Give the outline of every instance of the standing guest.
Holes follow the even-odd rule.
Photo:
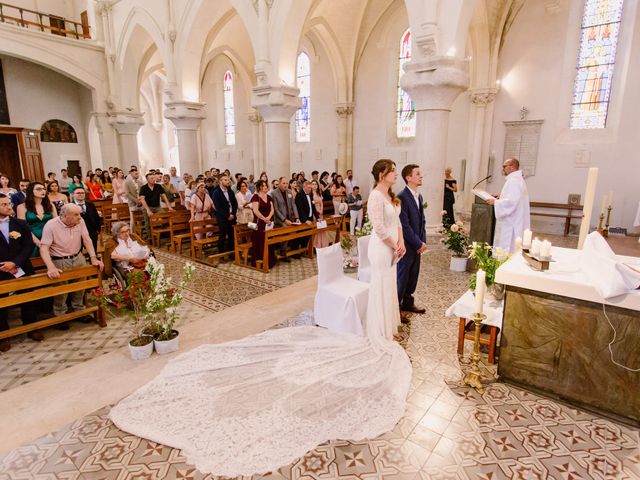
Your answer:
[[[60,188],[60,192],[65,195],[68,196],[69,194],[68,190],[70,185],[72,181],[71,177],[68,176],[68,172],[67,169],[61,169],[61,176],[58,182]]]
[[[95,251],[97,251],[97,245],[103,221],[93,203],[86,201],[86,193],[84,189],[80,188],[76,188],[73,193],[71,202],[77,205],[81,208],[81,216],[84,221],[87,230],[91,239]]]
[[[456,180],[452,176],[452,168],[448,166],[445,170],[444,193],[443,206],[443,210],[445,210],[450,224],[456,223],[455,222],[453,206],[455,202],[455,197],[454,193],[457,192],[457,184]]]
[[[177,172],[176,167],[171,166],[173,167],[170,167],[170,182],[173,186],[176,192],[179,192],[179,189],[180,183],[182,179],[177,174]]]
[[[344,180],[345,193],[346,195],[347,196],[351,194],[355,185],[355,183],[353,179],[353,174],[352,170],[348,169],[346,173],[346,177]]]
[[[319,182],[319,172],[317,170],[313,170],[315,171],[312,171],[312,177],[311,181],[314,181]]]
[[[97,266],[102,270],[103,266],[102,262],[97,258],[94,247],[81,215],[81,207],[72,203],[63,205],[60,216],[45,225],[42,237],[41,248],[41,256],[47,268],[47,275],[52,279],[59,278],[62,271],[86,265],[85,257],[81,251],[83,245],[90,257],[91,264]],[[77,291],[66,294],[62,294],[54,297],[53,304],[53,311],[56,316],[67,314],[67,297],[69,297],[72,311],[84,310],[84,291]]]
[[[47,185],[47,189],[48,197],[50,201],[54,206],[58,215],[63,205],[67,203],[67,197],[60,192],[60,187],[58,181],[52,181]]]
[[[408,164],[402,170],[402,176],[406,184],[405,188],[399,193],[398,197],[401,201],[400,221],[402,226],[402,233],[406,247],[406,253],[398,263],[397,276],[397,290],[399,306],[401,311],[422,314],[426,312],[425,308],[416,306],[413,296],[415,292],[419,276],[421,255],[427,250],[426,239],[426,224],[423,206],[423,199],[418,190],[422,185],[423,177],[420,167],[414,164]],[[408,323],[408,318],[403,318],[403,323]]]
[[[56,180],[56,176],[55,172],[50,172],[47,174],[47,178],[46,182],[47,184],[51,182]]]
[[[112,180],[111,176],[108,170],[104,170],[99,178],[99,182],[101,187],[103,191],[103,196],[106,198],[112,197],[113,193],[113,189]]]
[[[6,194],[0,192],[0,281],[12,280],[21,276],[34,274],[29,258],[35,246],[28,226],[21,220],[12,217],[13,213],[12,203]],[[37,320],[33,301],[20,304],[22,324],[26,325]],[[7,308],[0,308],[0,331],[9,330]],[[11,348],[10,339],[0,339],[0,352],[6,352]],[[45,338],[40,331],[32,331],[26,335],[35,341],[41,341]]]
[[[171,184],[171,179],[170,175],[166,174],[162,176],[162,186],[164,190],[165,194],[169,200],[172,206],[175,206],[175,201],[180,197],[176,189],[172,183]]]
[[[299,221],[299,216],[293,196],[289,188],[289,180],[285,177],[280,177],[277,189],[272,192],[272,197],[274,201],[275,214],[274,221],[276,227],[290,226]],[[288,242],[282,242],[280,245],[281,250],[280,253],[286,263],[291,261],[286,255],[288,247]],[[292,246],[297,245],[294,239]]]
[[[190,221],[196,221],[211,219],[211,213],[214,208],[213,201],[207,191],[204,183],[199,183],[195,189],[194,193],[190,197],[190,206],[191,216]],[[203,238],[204,234],[200,233],[195,234],[197,239]]]
[[[87,190],[87,186],[82,180],[80,175],[73,175],[73,180],[70,184],[68,188],[68,195],[72,195],[74,189],[78,187],[82,187],[83,189]]]
[[[352,193],[348,195],[347,199],[347,203],[349,207],[350,217],[350,234],[354,236],[356,227],[358,228],[362,228],[363,222],[363,203],[361,194],[358,186],[353,186]]]
[[[333,203],[334,209],[334,214],[337,214],[339,210],[339,205],[344,202],[346,196],[346,190],[341,175],[336,175],[334,180],[330,187],[330,191]]]
[[[237,222],[240,224],[246,224],[254,220],[253,219],[252,200],[253,196],[248,187],[247,181],[241,180],[238,186],[239,191],[236,193],[236,197],[238,208],[238,217]]]
[[[185,207],[189,210],[191,210],[191,198],[195,193],[197,184],[204,183],[201,179],[200,181],[194,180],[190,180],[187,187],[184,192],[185,198]],[[206,184],[205,186],[205,191],[206,189]]]
[[[313,180],[311,183],[314,206],[318,214],[318,220],[323,221],[323,215],[324,203],[320,189],[319,183],[317,180]],[[329,237],[326,231],[321,233],[317,233],[314,240],[314,248],[323,248],[329,245]]]
[[[165,195],[163,187],[156,182],[158,177],[156,173],[150,173],[146,174],[147,184],[141,187],[139,193],[139,200],[143,208],[145,231],[147,235],[147,239],[151,237],[149,217],[154,213],[161,211],[161,201],[165,203],[170,211],[173,209],[166,195]]]
[[[97,178],[101,178],[103,171],[101,168],[97,168],[95,171],[95,174],[99,177]]]
[[[207,177],[204,182],[205,184],[206,189],[208,193],[211,197],[213,200],[213,194],[217,187],[214,181],[214,177]]]
[[[264,252],[265,230],[273,228],[273,218],[275,211],[272,197],[268,194],[269,188],[268,182],[264,180],[257,180],[256,187],[257,192],[252,198],[252,208],[254,215],[254,221],[258,225],[252,236],[252,265],[256,267],[256,263],[263,261]],[[275,256],[269,251],[269,267],[275,265],[276,260]]]
[[[248,180],[248,189],[252,195],[253,194],[256,192],[255,180],[255,178],[254,174],[250,174]]]
[[[125,181],[125,193],[130,212],[130,223],[133,229],[134,223],[134,212],[140,210],[142,206],[139,199],[140,188],[145,184],[139,177],[139,173],[137,168],[131,168],[128,178]]]
[[[91,170],[89,170],[86,175],[84,181],[86,185],[86,182],[90,181],[90,177],[95,173]]]
[[[102,200],[104,197],[102,188],[100,184],[98,175],[94,173],[89,177],[89,179],[86,183],[87,188],[86,193],[88,193],[89,200],[93,201],[98,200]]]
[[[127,197],[125,185],[125,178],[124,171],[120,169],[116,169],[114,172],[114,177],[112,181],[113,195],[113,204],[127,203]]]
[[[273,194],[278,191],[279,181],[280,180],[275,179],[271,181],[271,190],[269,191],[269,195],[273,197]]]
[[[503,164],[503,175],[506,175],[506,181],[501,191],[499,199],[493,198],[488,199],[487,203],[494,206],[496,221],[494,240],[494,246],[513,252],[516,237],[522,237],[524,230],[530,228],[530,202],[527,187],[522,173],[519,169],[519,161],[515,158],[507,158]]]
[[[182,179],[182,180],[179,184],[178,188],[178,192],[180,196],[181,200],[181,203],[186,206],[185,199],[185,191],[187,188],[189,183],[192,179],[190,174],[186,173],[184,173]]]
[[[264,171],[260,173],[259,180],[262,180],[267,183],[267,186],[269,183],[268,176],[266,172]],[[256,185],[256,191],[258,190]]]
[[[320,186],[320,190],[323,196],[323,201],[331,201],[331,195],[329,181],[329,173],[325,170],[320,177],[320,181],[319,182]]]
[[[33,242],[36,246],[31,256],[37,256],[39,253],[39,248],[45,224],[57,216],[57,212],[51,203],[47,195],[45,185],[40,182],[31,182],[27,188],[25,202],[18,206],[17,213],[18,218],[25,221],[32,233]]]
[[[2,193],[11,199],[12,196],[16,193],[17,193],[15,189],[10,186],[11,182],[7,174],[0,173],[0,193]]]
[[[236,188],[236,194],[238,190],[239,192],[239,183],[243,178],[243,174],[241,173],[237,173],[234,175]]]
[[[299,216],[300,221],[309,225],[311,225],[313,221],[317,221],[320,215],[319,214],[315,207],[313,199],[312,184],[308,181],[304,181],[301,191],[295,196],[295,203]]]
[[[18,212],[17,211],[18,206],[24,202],[26,198],[26,191],[30,183],[31,183],[29,179],[24,178],[19,181],[19,188],[18,192],[10,196],[11,201],[13,205],[14,212]]]
[[[295,202],[295,199],[297,195],[301,190],[301,186],[298,182],[297,180],[293,180],[288,184]]]
[[[213,200],[219,230],[218,245],[218,253],[229,251],[234,249],[234,231],[233,227],[236,223],[236,219],[238,206],[236,198],[231,189],[231,178],[227,175],[220,176],[220,187],[214,191]]]

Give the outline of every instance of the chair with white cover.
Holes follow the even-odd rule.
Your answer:
[[[357,276],[358,280],[363,282],[370,283],[371,275],[371,265],[368,256],[368,252],[369,242],[372,235],[366,235],[368,236],[358,237],[357,243],[358,251],[358,269]]]
[[[369,288],[368,284],[346,276],[343,271],[343,257],[340,243],[331,246],[317,249],[318,275],[318,285],[314,305],[314,318],[317,325],[333,331],[353,333],[362,336],[365,330],[363,323],[366,317]]]

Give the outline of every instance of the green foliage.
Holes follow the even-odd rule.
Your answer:
[[[369,216],[365,214],[363,224],[361,228],[356,228],[355,231],[355,236],[358,237],[363,237],[371,234],[373,230],[372,224],[371,223],[368,217]]]
[[[442,228],[438,230],[443,234],[441,241],[456,257],[466,257],[469,246],[469,240],[468,235],[464,229],[464,224],[460,221],[455,223],[451,223],[444,210],[442,213]]]
[[[495,283],[495,275],[497,270],[509,257],[509,253],[499,247],[494,249],[486,243],[473,242],[470,249],[469,258],[475,259],[478,269],[483,269],[486,273],[486,277],[485,282],[488,287]],[[476,274],[471,274],[469,281],[469,286],[471,290],[475,290],[476,286]]]

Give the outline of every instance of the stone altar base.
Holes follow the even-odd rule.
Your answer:
[[[603,313],[602,304],[508,286],[506,296],[498,372],[502,380],[567,401],[573,405],[605,415],[636,427],[640,427],[640,372],[631,372],[612,363],[608,345],[613,337],[613,332]],[[617,338],[612,347],[616,362],[631,368],[640,368],[640,319],[636,311],[608,306],[605,311],[617,331]]]

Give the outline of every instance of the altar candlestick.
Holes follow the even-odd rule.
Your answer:
[[[608,195],[608,200],[607,207],[611,207],[612,206],[613,198],[613,191],[610,191]]]
[[[474,313],[479,313],[480,315],[483,311],[483,306],[484,296],[486,288],[486,272],[480,269],[477,271],[476,278],[475,303],[475,308]]]
[[[517,237],[515,240],[514,249],[514,253],[516,253],[522,250],[522,246],[523,242],[521,237]]]
[[[603,195],[602,200],[601,210],[601,214],[604,215],[606,210],[606,208],[608,205],[608,195]]]
[[[530,252],[532,256],[536,257],[540,255],[540,252],[541,242],[537,237],[533,239],[531,246]]]
[[[547,240],[543,240],[540,246],[540,257],[545,259],[551,257],[551,249],[552,243]]]
[[[589,170],[584,200],[583,215],[578,244],[578,249],[582,250],[587,234],[589,233],[591,216],[593,208],[594,196],[597,183],[598,172],[598,168],[592,167]]]
[[[522,247],[525,249],[530,249],[531,245],[532,237],[532,231],[529,229],[525,229],[524,234],[524,236],[522,242]]]

